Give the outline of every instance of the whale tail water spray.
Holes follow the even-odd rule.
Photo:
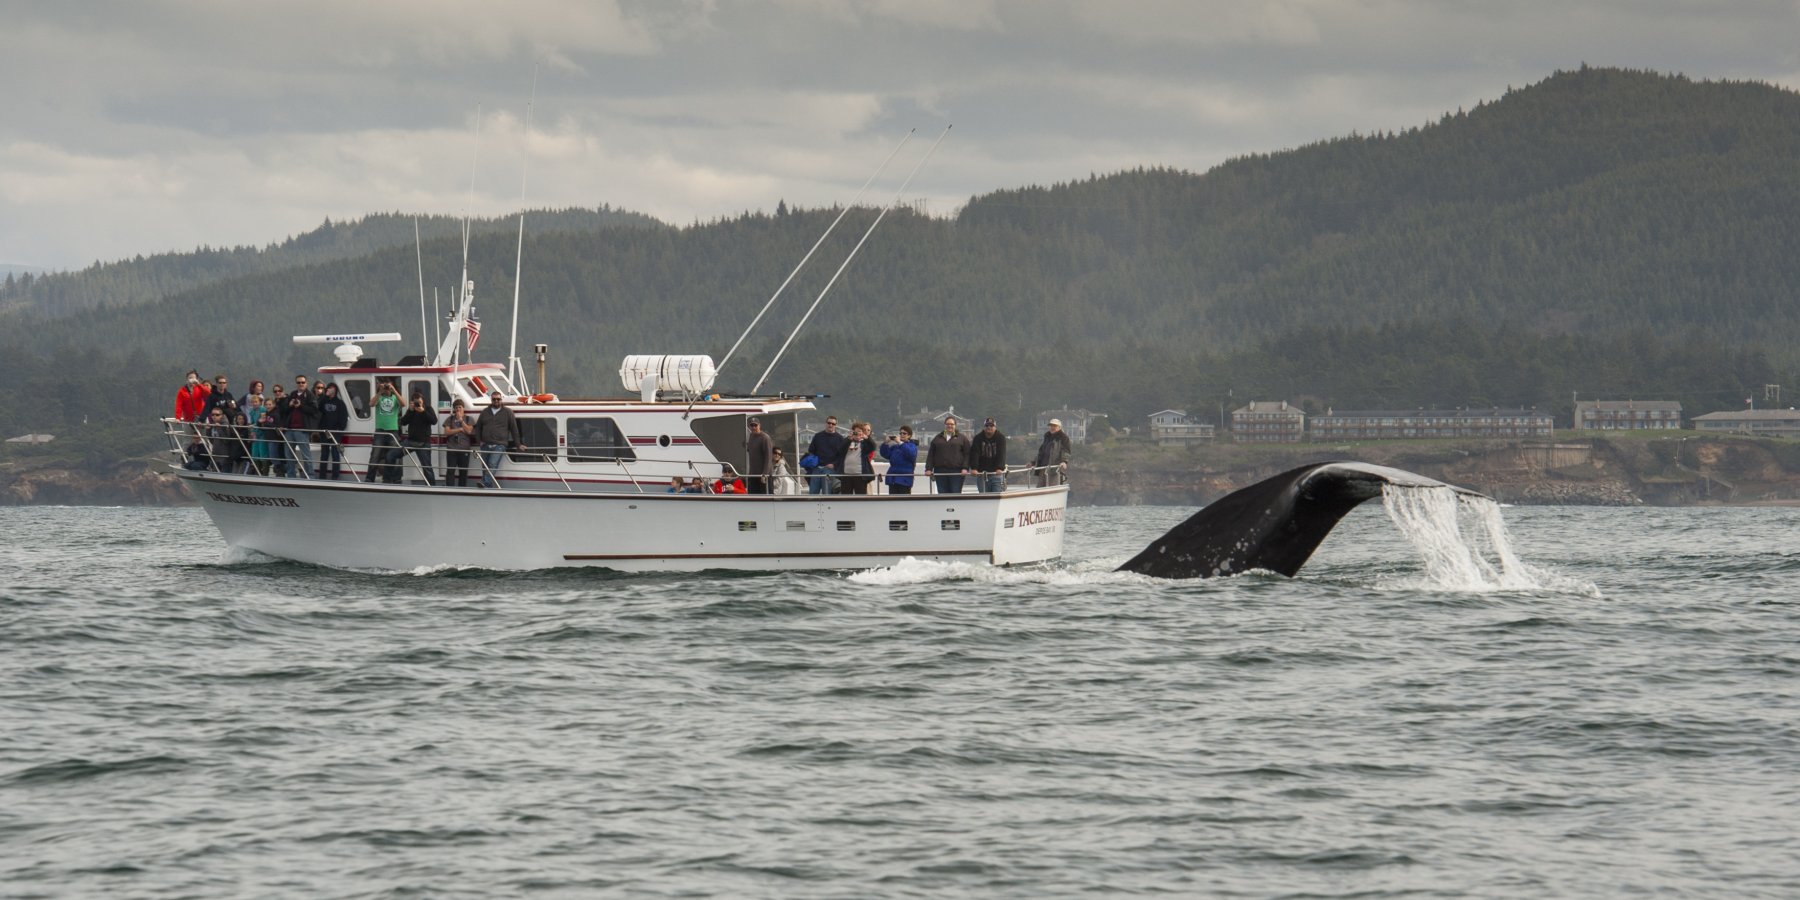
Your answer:
[[[1478,499],[1497,521],[1498,509],[1485,495],[1400,469],[1355,462],[1327,462],[1299,467],[1232,493],[1208,505],[1122,565],[1119,570],[1164,578],[1201,578],[1233,575],[1254,569],[1294,576],[1339,521],[1355,507],[1372,498],[1389,497],[1389,515],[1409,538],[1426,553],[1428,571],[1461,572],[1463,568],[1504,585],[1507,572],[1524,573],[1506,542],[1503,526],[1494,521],[1483,531],[1487,547],[1501,555],[1497,569],[1460,540],[1432,542],[1432,536],[1442,531],[1446,515],[1453,536],[1461,498]],[[1486,565],[1490,572],[1474,571]]]

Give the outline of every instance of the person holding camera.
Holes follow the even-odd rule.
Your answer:
[[[914,472],[918,454],[918,447],[910,426],[901,426],[897,434],[888,434],[878,451],[890,465],[885,479],[889,495],[907,495],[911,493],[914,482]]]
[[[400,424],[404,431],[403,449],[415,456],[428,486],[437,486],[432,461],[431,437],[438,420],[435,412],[427,407],[423,394],[415,393],[412,397],[410,407],[400,418]],[[404,463],[404,452],[391,467],[392,483],[401,483]]]
[[[315,478],[318,474],[314,464],[311,442],[313,433],[319,426],[318,411],[305,384],[305,376],[296,376],[296,390],[287,396],[286,405],[280,408],[277,418],[284,447],[293,461],[289,477]]]
[[[473,422],[466,414],[466,403],[459,398],[453,401],[451,416],[445,420],[443,429],[446,451],[445,481],[448,486],[463,488],[468,487],[469,465],[475,431]]]
[[[858,421],[852,424],[850,436],[840,467],[842,474],[840,478],[841,492],[848,494],[868,494],[874,478],[872,460],[876,447],[870,436],[872,429],[870,423]]]
[[[378,481],[392,483],[398,479],[389,475],[390,458],[400,449],[400,419],[405,408],[393,380],[378,379],[377,397],[372,405],[374,414],[375,430],[371,442],[365,481],[371,483]]]

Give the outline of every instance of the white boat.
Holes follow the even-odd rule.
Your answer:
[[[1001,492],[937,494],[920,474],[912,495],[805,494],[803,476],[789,476],[795,494],[670,494],[671,478],[717,480],[726,466],[747,473],[748,420],[754,416],[792,464],[801,459],[799,415],[815,408],[809,398],[756,394],[788,343],[746,396],[726,396],[715,390],[716,368],[707,356],[631,356],[620,369],[625,398],[564,399],[526,389],[516,350],[518,298],[516,278],[509,364],[462,362],[463,338],[475,348],[474,286],[467,278],[468,230],[464,228],[464,273],[451,316],[430,363],[421,355],[386,364],[364,356],[360,343],[400,340],[398,333],[296,336],[299,344],[336,344],[337,365],[318,369],[320,381],[336,385],[352,411],[347,431],[334,435],[343,448],[347,478],[273,477],[176,465],[176,472],[231,546],[311,564],[402,570],[448,565],[511,569],[591,565],[622,570],[835,569],[882,566],[910,558],[1015,565],[1059,558],[1068,488],[1031,472],[1014,473],[1014,487]],[[498,391],[522,426],[517,448],[504,455],[491,490],[433,485],[410,453],[404,463],[409,483],[384,485],[369,477],[371,447],[377,437],[371,405],[382,382],[392,382],[403,397],[421,396],[442,420],[459,399],[473,416]],[[909,174],[796,326],[791,340],[913,179]],[[852,206],[854,199],[825,231],[745,331],[746,337]],[[208,438],[193,424],[164,420],[177,460],[195,437]],[[441,471],[447,455],[439,442],[428,451],[427,467]],[[544,346],[538,344],[539,384],[543,384]],[[423,273],[420,269],[421,327],[424,322]],[[910,131],[881,168],[911,139]]]
[[[337,386],[351,408],[350,429],[338,435],[345,456],[343,479],[268,476],[174,466],[176,473],[231,547],[314,564],[394,570],[456,565],[511,570],[585,565],[628,571],[847,569],[883,566],[908,558],[1010,565],[1045,562],[1061,556],[1067,485],[1033,486],[1034,472],[1013,472],[1003,493],[931,494],[930,480],[918,473],[914,494],[808,495],[806,475],[789,476],[797,494],[670,494],[671,478],[718,480],[726,464],[745,473],[748,420],[755,416],[790,461],[802,458],[799,416],[814,409],[811,399],[782,396],[727,396],[713,390],[710,357],[628,357],[621,382],[638,386],[637,397],[572,399],[524,394],[501,364],[459,362],[460,340],[472,308],[472,287],[465,283],[464,296],[433,361],[415,357],[389,365],[364,356],[358,342],[399,339],[398,335],[302,336],[297,344],[337,343],[338,364],[318,368],[319,380]],[[493,490],[429,485],[410,453],[403,484],[383,484],[368,477],[375,422],[370,403],[382,381],[394,382],[404,396],[422,395],[442,419],[459,398],[474,415],[498,389],[521,424],[521,447],[502,460]],[[196,426],[170,419],[164,425],[178,459],[195,434]],[[430,452],[433,470],[442,472],[446,453],[439,443]]]

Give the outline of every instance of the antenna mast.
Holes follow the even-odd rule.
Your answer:
[[[754,395],[758,392],[788,348],[827,294],[889,211],[893,209],[906,189],[927,160],[931,157],[953,126],[947,126],[925,155],[914,167],[888,204],[883,209],[836,271],[771,361],[768,367],[753,387],[750,393]]]
[[[422,245],[418,219],[415,215],[415,241],[416,257],[418,264],[418,275],[421,322],[422,355],[430,352],[429,335],[427,331],[426,320],[422,262]]]
[[[524,385],[522,369],[517,353],[518,316],[522,270],[522,251],[525,211],[526,180],[530,152],[529,143],[531,128],[531,118],[537,84],[538,70],[534,64],[531,95],[526,112],[521,172],[521,205],[515,266],[514,292],[508,367],[508,378],[516,385]]]
[[[833,221],[781,284],[717,366],[715,372],[722,371],[742,343],[772,306],[776,300],[846,215],[864,195],[875,180],[900,151],[916,132],[916,128],[909,130],[902,140],[865,183],[859,191]]]

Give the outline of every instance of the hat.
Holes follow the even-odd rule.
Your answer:
[[[1062,424],[1061,420],[1057,418],[1051,418],[1048,425],[1060,427]]]
[[[984,420],[984,427],[991,426],[995,426],[996,424],[995,420],[991,417],[989,417]]]
[[[747,424],[753,426],[761,426],[760,419],[753,417],[748,419]]]

